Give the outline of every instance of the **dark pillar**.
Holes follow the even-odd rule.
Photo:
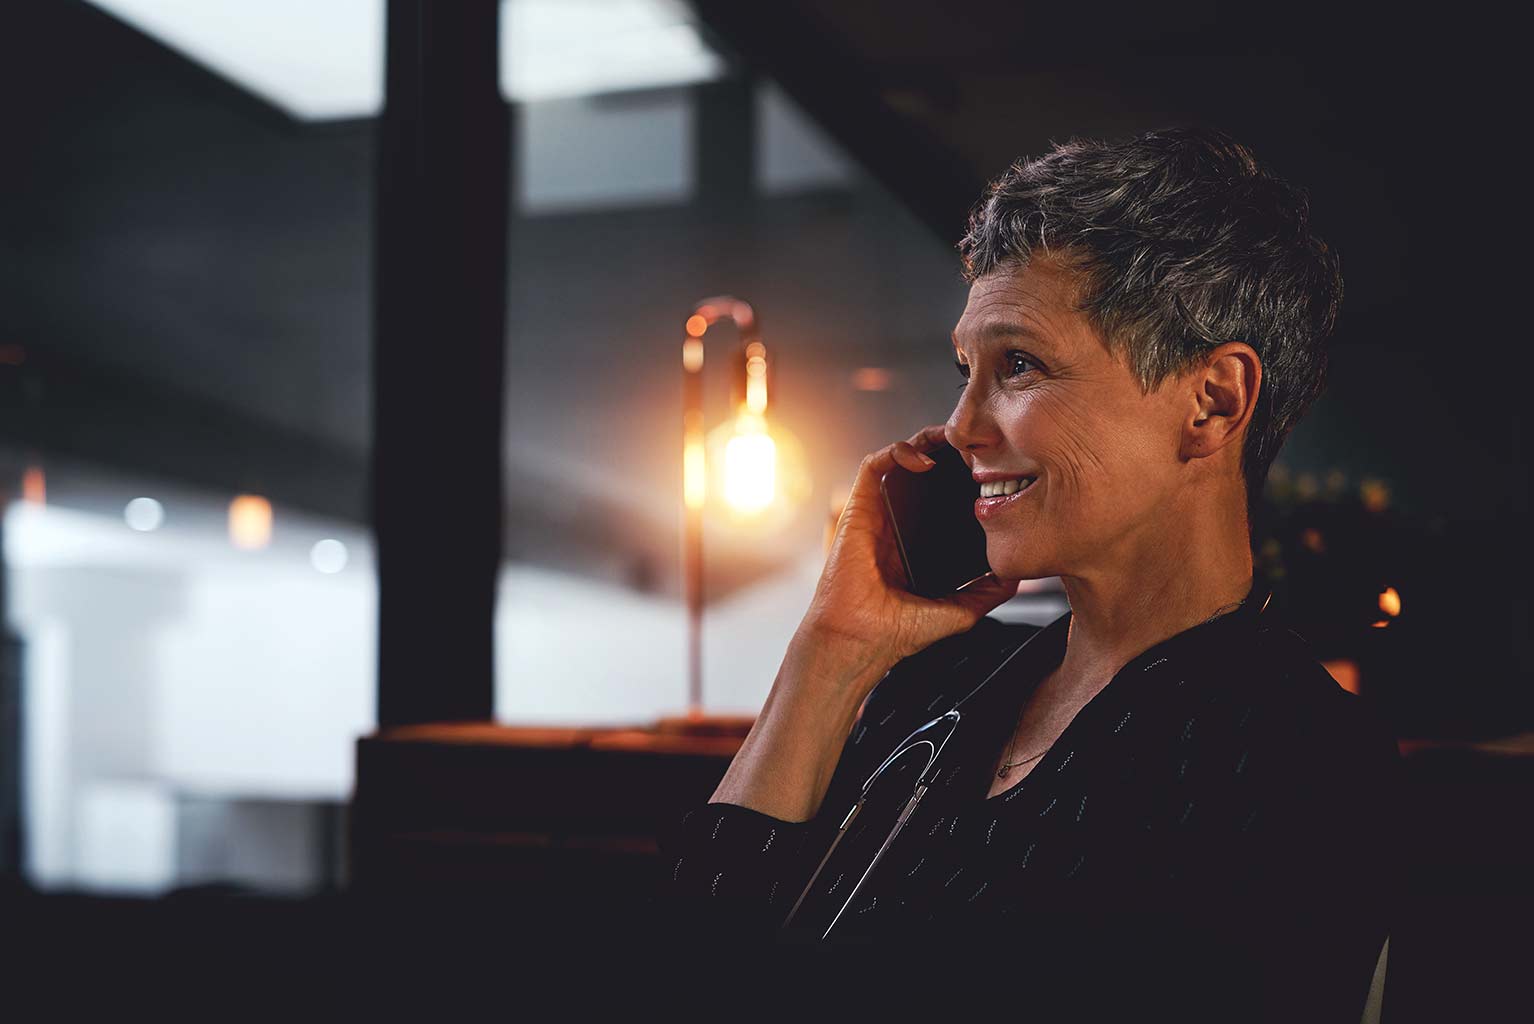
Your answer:
[[[498,90],[498,0],[388,0],[385,110],[381,120],[376,181],[372,513],[379,580],[378,724],[487,719],[493,714],[493,605],[501,551],[502,400],[510,113]]]

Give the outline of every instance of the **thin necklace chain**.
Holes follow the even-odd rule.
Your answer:
[[[1052,746],[1052,744],[1038,753],[1018,761],[1012,762],[1003,762],[996,773],[998,778],[1006,776],[1012,768],[1017,767],[1044,756]],[[1243,601],[1223,607],[1198,625],[1204,625],[1227,613],[1238,609],[1246,603]],[[1012,739],[1009,743],[1007,754],[1011,754],[1016,735],[1015,729]],[[1025,700],[1024,707],[1020,708],[1017,726],[1020,726],[1022,713],[1026,706]]]
[[[1011,769],[1043,756],[1047,752],[1048,748],[1046,750],[1019,761],[1003,763],[997,773],[997,777],[1005,777]],[[1010,754],[1010,745],[1008,751]]]

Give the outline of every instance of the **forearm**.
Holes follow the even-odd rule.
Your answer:
[[[741,805],[785,821],[800,822],[812,819],[818,811],[863,700],[891,666],[875,656],[852,650],[832,636],[802,626],[791,643],[761,712],[710,800]]]

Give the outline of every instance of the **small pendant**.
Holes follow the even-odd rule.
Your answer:
[[[997,778],[1003,778],[1010,772],[1010,766],[1005,766],[997,771]]]

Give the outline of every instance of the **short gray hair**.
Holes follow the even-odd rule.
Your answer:
[[[1337,254],[1311,232],[1308,195],[1260,165],[1249,150],[1226,134],[1211,128],[1170,128],[1114,144],[1073,138],[1036,159],[1018,161],[990,184],[970,215],[967,232],[958,245],[967,282],[1000,268],[1020,269],[1036,254],[1052,257],[1081,274],[1080,308],[1114,353],[1124,358],[1146,394],[1193,364],[1201,352],[1229,340],[1246,342],[1257,352],[1265,372],[1241,457],[1250,526],[1271,465],[1287,435],[1324,388],[1327,368],[1326,340],[1334,327],[1343,292]]]

